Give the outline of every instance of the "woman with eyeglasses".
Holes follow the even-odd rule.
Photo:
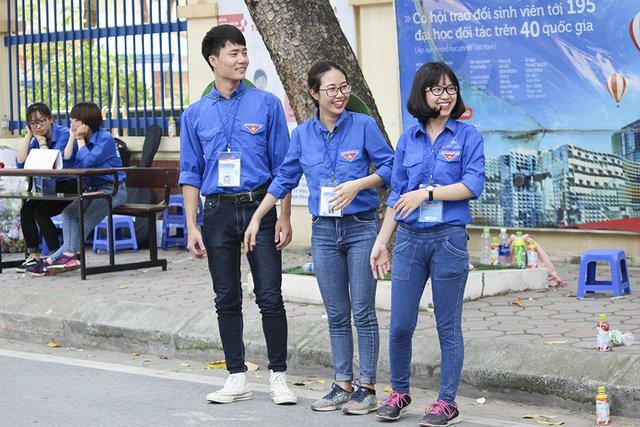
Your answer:
[[[71,119],[70,136],[65,146],[63,158],[65,167],[74,168],[114,168],[123,166],[115,140],[109,131],[101,128],[103,119],[101,111],[95,103],[83,102],[75,105],[69,113]],[[63,246],[46,258],[41,258],[35,265],[27,267],[26,271],[35,276],[42,276],[48,274],[56,274],[80,268],[80,263],[76,254],[80,245],[84,243],[89,234],[107,215],[107,200],[101,197],[83,200],[84,236],[79,236],[78,213],[77,201],[73,201],[62,212]],[[104,175],[88,176],[84,178],[83,187],[86,192],[102,192],[106,194],[112,193],[115,187],[113,175],[111,173]],[[115,193],[111,198],[112,207],[115,208],[125,203],[127,195],[125,182],[126,173],[121,170],[118,174],[118,185]]]
[[[313,411],[330,411],[340,409],[346,414],[366,414],[377,409],[375,386],[379,348],[379,333],[375,305],[376,281],[367,263],[379,228],[378,209],[380,201],[374,188],[388,185],[392,169],[393,153],[373,118],[366,115],[346,110],[351,90],[345,71],[333,61],[320,61],[307,70],[309,94],[318,109],[316,114],[293,130],[288,153],[277,175],[269,186],[267,194],[254,214],[245,232],[244,244],[247,251],[253,250],[262,218],[277,201],[283,198],[295,188],[304,172],[309,190],[308,208],[312,216],[312,250],[314,269],[327,314],[334,368],[335,383],[324,398],[312,404]],[[354,387],[353,360],[354,345],[351,320],[352,313],[357,334],[360,366],[359,387]],[[372,163],[377,169],[373,174],[369,171]]]
[[[377,411],[377,417],[386,420],[397,420],[411,405],[410,378],[412,338],[417,322],[419,305],[427,280],[431,278],[434,311],[441,351],[440,390],[436,402],[428,406],[420,426],[447,426],[461,421],[455,399],[463,365],[464,349],[461,325],[462,306],[469,265],[466,224],[472,221],[468,200],[478,198],[483,191],[485,179],[485,160],[483,150],[483,137],[475,127],[457,120],[465,111],[458,80],[451,68],[443,62],[430,62],[420,67],[415,75],[407,106],[409,112],[418,120],[417,124],[404,132],[397,144],[391,183],[392,191],[387,201],[387,213],[371,253],[370,266],[374,276],[383,277],[391,268],[388,243],[397,227],[393,257],[390,324],[389,331],[389,357],[392,391]]]
[[[51,200],[29,199],[24,202],[20,212],[21,227],[25,242],[26,252],[26,259],[16,270],[20,272],[25,272],[27,267],[35,265],[40,258],[41,252],[39,235],[43,238],[50,252],[56,251],[60,246],[57,230],[51,218],[61,213],[70,202],[65,200]],[[69,129],[64,127],[53,124],[51,110],[45,103],[35,103],[28,106],[26,112],[27,123],[25,137],[16,155],[16,164],[17,168],[23,168],[29,153],[33,150],[46,149],[58,150],[63,153],[69,138]],[[53,193],[77,193],[77,187],[76,180],[72,178],[58,178],[54,180],[50,179],[41,180],[43,186],[47,186],[52,181],[55,185],[55,189],[49,189]]]

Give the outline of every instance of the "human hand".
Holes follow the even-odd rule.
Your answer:
[[[428,195],[425,189],[419,189],[408,192],[402,195],[396,203],[393,208],[394,214],[404,219],[406,218],[425,201]]]
[[[49,149],[49,146],[48,148],[46,137],[42,135],[37,135],[36,138],[36,142],[37,140],[39,147],[40,145],[40,149]]]
[[[292,240],[292,229],[289,217],[281,216],[276,223],[274,241],[277,242],[276,249],[281,250],[289,244]]]
[[[90,135],[91,131],[91,129],[86,124],[82,124],[77,127],[75,134],[76,133],[77,138],[79,138],[84,139]]]
[[[197,259],[206,259],[206,249],[202,237],[200,230],[196,228],[188,231],[188,244],[187,248],[193,256]]]
[[[355,198],[358,192],[361,190],[360,185],[357,180],[352,180],[341,184],[335,187],[334,192],[335,190],[336,195],[328,201],[330,205],[332,210],[342,210],[346,209]]]
[[[259,230],[260,225],[260,221],[256,220],[252,218],[245,231],[244,236],[244,247],[246,252],[252,251],[256,244],[256,237]]]
[[[373,247],[371,251],[370,258],[370,264],[374,278],[382,280],[391,269],[391,264],[389,256],[389,252],[388,248],[384,245],[380,244],[376,242]]]

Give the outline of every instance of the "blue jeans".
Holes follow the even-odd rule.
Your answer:
[[[369,265],[369,257],[379,229],[379,220],[375,210],[338,218],[328,217],[312,217],[312,250],[315,274],[327,313],[333,360],[335,381],[353,381],[353,359],[354,347],[351,320],[352,311],[358,338],[358,344],[360,368],[360,383],[365,384],[375,384],[379,349],[379,330],[375,307],[376,282]]]
[[[207,253],[208,265],[212,279],[219,330],[228,371],[232,373],[245,372],[245,352],[243,340],[243,328],[241,266],[241,246],[246,228],[260,201],[236,204],[230,201],[221,201],[215,196],[208,196],[205,201],[203,223],[203,238]],[[281,253],[274,242],[275,228],[277,214],[275,207],[262,219],[254,249],[246,254],[254,282],[254,291],[261,314],[269,361],[268,369],[278,372],[286,372],[287,342],[287,321],[281,289],[282,281],[282,270]]]
[[[79,250],[79,245],[84,243],[90,232],[108,215],[107,202],[106,198],[83,199],[84,236],[79,236],[78,211],[77,202],[73,200],[62,212],[61,217],[63,237],[63,245],[55,252],[48,257],[55,261],[65,252],[74,254]],[[121,181],[117,192],[112,198],[112,209],[122,205],[126,202],[127,195],[126,184]],[[107,194],[113,191],[113,183],[100,186],[91,187],[86,191],[102,191]]]
[[[391,381],[393,390],[403,393],[410,392],[410,369],[412,350],[412,339],[418,317],[419,303],[427,281],[431,277],[434,308],[441,353],[440,388],[438,399],[453,404],[458,389],[464,356],[464,345],[461,326],[464,292],[468,275],[469,258],[467,248],[468,235],[465,226],[442,225],[434,228],[420,229],[400,223],[397,233],[393,257],[390,330],[389,342]]]

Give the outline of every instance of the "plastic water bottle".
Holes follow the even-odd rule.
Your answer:
[[[7,115],[5,113],[2,118],[1,124],[0,137],[8,137],[10,136],[9,125],[9,120]]]
[[[527,267],[526,256],[526,246],[521,230],[516,233],[516,238],[514,242],[514,265],[516,268],[523,269]]]
[[[599,314],[599,321],[596,326],[597,340],[597,351],[609,351],[611,347],[610,343],[609,324],[607,320],[606,314]]]
[[[527,248],[527,268],[536,268],[538,267],[537,260],[538,256],[537,247],[536,243],[534,239],[530,239]]]
[[[314,271],[314,266],[313,262],[306,262],[302,267],[303,271],[307,273],[313,273]]]
[[[168,136],[171,137],[176,137],[177,134],[176,129],[176,122],[174,116],[170,116],[169,118],[168,125]]]
[[[480,262],[481,264],[490,265],[491,263],[491,245],[492,239],[489,228],[485,227],[481,236],[481,245]]]
[[[504,266],[510,266],[510,256],[509,237],[506,228],[501,228],[499,238],[499,265]]]
[[[610,403],[604,386],[598,386],[598,393],[596,397],[596,414],[597,418],[596,423],[599,425],[607,425],[611,423],[610,416]]]
[[[499,248],[498,237],[492,237],[491,250],[491,265],[498,265],[499,261]]]

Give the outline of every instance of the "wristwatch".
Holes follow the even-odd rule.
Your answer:
[[[431,201],[433,201],[433,193],[434,189],[433,185],[430,185],[426,187],[426,189],[428,192],[429,196],[428,200]]]

